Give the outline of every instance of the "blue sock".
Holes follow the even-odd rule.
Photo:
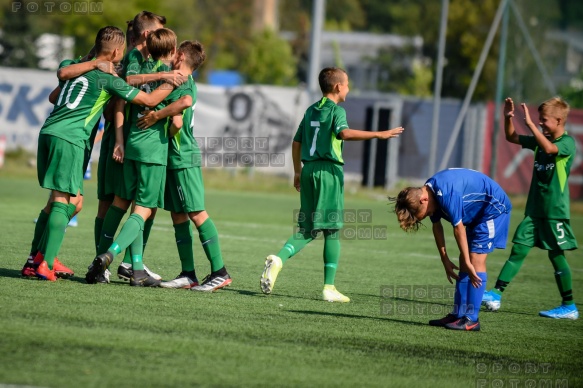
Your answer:
[[[467,303],[468,301],[467,310],[465,315],[475,322],[478,321],[478,315],[480,308],[482,299],[486,288],[487,278],[487,272],[478,272],[477,274],[482,281],[481,287],[475,288],[469,281],[467,288]]]
[[[469,282],[469,278],[468,273],[463,272],[459,272],[459,280],[456,280],[456,287],[454,297],[454,305],[452,313],[459,318],[463,317],[466,312],[467,298],[467,285]]]

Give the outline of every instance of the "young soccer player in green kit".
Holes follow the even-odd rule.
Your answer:
[[[60,63],[57,73],[59,80],[59,85],[49,94],[49,100],[53,105],[56,103],[62,88],[66,81],[77,77],[89,71],[97,69],[114,74],[112,62],[106,61],[98,61],[94,60],[95,53],[93,49],[85,57],[72,60],[65,60]],[[36,269],[40,264],[44,258],[44,253],[46,249],[46,227],[50,212],[51,206],[51,196],[37,218],[29,255],[21,271],[22,276],[27,277],[36,277]],[[68,210],[72,218],[82,209],[83,196],[81,191],[78,196],[72,197]],[[55,272],[58,277],[67,278],[74,275],[74,271],[63,265],[56,257],[54,262]],[[93,142],[91,140],[94,136],[97,125],[96,125],[86,145],[85,158],[83,168],[87,167],[92,149]]]
[[[202,291],[211,292],[229,285],[232,281],[224,266],[216,227],[205,209],[204,200],[204,187],[201,169],[202,154],[194,137],[194,113],[197,91],[193,78],[189,76],[187,83],[189,94],[186,102],[178,101],[158,111],[146,112],[144,116],[137,121],[141,129],[147,128],[161,119],[179,114],[184,110],[182,129],[173,136],[169,143],[169,153],[165,194],[165,210],[170,211],[175,231],[175,237],[181,263],[181,272],[174,280],[161,283],[163,288],[188,288],[194,291]],[[178,49],[173,68],[187,74],[194,72],[204,62],[206,55],[200,42],[183,41]],[[211,267],[211,272],[200,286],[196,277],[192,244],[193,236],[190,220],[194,223],[199,233],[199,238]]]
[[[51,190],[51,210],[47,224],[47,246],[44,259],[37,269],[36,274],[38,278],[56,281],[55,270],[53,266],[64,237],[65,228],[71,216],[70,207],[71,197],[77,196],[81,188],[84,173],[82,166],[84,161],[86,144],[95,125],[101,115],[104,106],[113,95],[132,102],[153,107],[169,94],[168,87],[162,88],[150,94],[143,93],[110,74],[97,70],[93,70],[65,83],[53,110],[41,128],[37,156],[37,169],[39,182],[41,187]],[[117,27],[108,26],[103,28],[98,32],[95,43],[96,60],[106,60],[116,63],[121,60],[125,46],[125,38],[123,32]]]
[[[487,308],[494,311],[500,309],[502,293],[519,271],[530,249],[535,246],[548,251],[548,256],[555,270],[555,277],[562,299],[562,304],[554,309],[539,312],[539,316],[558,319],[577,319],[579,315],[573,299],[571,271],[563,251],[577,249],[578,245],[570,224],[570,199],[568,181],[571,167],[575,158],[576,147],[574,139],[565,132],[565,125],[569,110],[569,105],[557,96],[542,103],[538,108],[540,132],[531,119],[526,104],[522,104],[526,123],[533,136],[518,135],[515,131],[513,122],[514,112],[514,104],[511,98],[506,98],[504,110],[506,140],[535,152],[534,168],[525,211],[525,217],[517,228],[512,240],[514,244],[509,258],[503,267],[493,289],[485,293],[482,302]]]
[[[324,97],[308,108],[293,139],[292,152],[294,171],[294,186],[300,193],[301,206],[298,223],[299,231],[289,238],[277,255],[270,255],[266,258],[265,267],[260,280],[260,286],[263,293],[268,294],[272,292],[277,277],[284,263],[314,239],[321,230],[324,236],[324,279],[323,300],[333,302],[349,302],[350,299],[336,290],[334,283],[340,252],[339,230],[343,227],[344,200],[343,195],[343,166],[342,149],[344,140],[390,139],[403,132],[403,128],[399,127],[386,131],[372,132],[350,129],[347,122],[345,110],[336,104],[344,102],[349,91],[348,76],[344,70],[337,68],[324,68],[319,75],[319,84]]]
[[[96,253],[98,255],[106,252],[112,243],[120,223],[132,201],[123,197],[124,181],[123,165],[125,145],[131,128],[143,108],[132,105],[126,105],[122,99],[115,102],[112,142],[110,160],[115,161],[106,165],[105,179],[110,182],[114,195],[113,202],[108,206],[103,203],[100,213],[95,222],[99,235]],[[148,85],[143,86],[143,82],[136,82],[136,76],[154,71],[158,62],[153,59],[147,47],[147,38],[150,33],[163,27],[166,22],[166,17],[147,11],[142,11],[134,17],[131,23],[132,34],[135,47],[128,51],[122,61],[120,76],[133,86],[139,87],[147,93],[150,89]],[[128,250],[118,268],[117,273],[119,278],[129,281],[132,275],[132,264],[130,250]],[[153,216],[145,221],[144,232],[144,244],[147,243],[153,223]],[[161,280],[160,276],[144,265],[146,272],[156,279]],[[131,26],[128,22],[128,31]]]
[[[97,256],[89,267],[86,277],[88,283],[94,283],[110,265],[116,255],[130,246],[132,262],[132,274],[130,280],[130,286],[142,286],[155,287],[160,284],[160,280],[151,276],[145,271],[142,260],[144,229],[144,222],[152,216],[153,209],[164,206],[164,190],[168,152],[168,143],[169,121],[164,121],[146,130],[138,128],[135,121],[131,120],[131,127],[123,157],[124,167],[124,185],[121,197],[125,199],[134,201],[135,205],[132,214],[126,222],[116,239],[105,253]],[[148,35],[147,42],[148,48],[154,58],[158,58],[158,68],[163,68],[162,60],[170,62],[174,57],[176,50],[176,36],[173,31],[163,28],[152,32]],[[156,108],[160,109],[179,99],[188,93],[187,87],[178,87]],[[175,116],[172,120],[172,126],[177,130],[182,127],[182,116]]]

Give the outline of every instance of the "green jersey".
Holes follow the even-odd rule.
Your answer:
[[[322,99],[308,108],[298,128],[293,140],[301,143],[301,161],[306,162],[321,160],[330,161],[343,166],[344,162],[342,157],[343,141],[337,137],[342,130],[349,128],[347,123],[345,110],[329,99],[324,96]]]
[[[570,219],[570,199],[568,179],[575,155],[576,147],[574,139],[565,132],[562,136],[552,142],[559,148],[557,155],[550,155],[541,150],[533,136],[519,136],[519,141],[523,148],[534,150],[535,156],[533,173],[526,206],[525,215],[537,218],[556,219]]]
[[[119,76],[125,78],[131,75],[143,74],[143,68],[151,67],[155,62],[149,55],[148,58],[144,58],[141,52],[136,48],[134,48],[123,57],[121,64],[121,71],[119,72]]]
[[[143,107],[137,107],[141,109],[134,109],[130,108],[129,125],[130,125],[128,139],[126,144],[125,157],[132,160],[148,163],[163,165],[167,165],[168,151],[168,133],[169,119],[160,120],[148,129],[140,129],[137,125],[137,121],[144,109]],[[158,110],[163,108],[186,94],[186,88],[176,88],[154,109]],[[159,60],[157,64],[154,68],[159,71],[169,71],[170,69]],[[147,90],[153,90],[159,86],[162,82],[157,82],[145,85]]]
[[[106,103],[113,94],[127,101],[133,100],[140,91],[130,86],[118,77],[96,70],[92,70],[80,76],[65,82],[54,108],[41,129],[40,133],[58,137],[80,147],[85,148],[92,131],[99,119]]]
[[[173,169],[178,169],[192,167],[201,167],[201,153],[197,142],[194,136],[194,113],[196,102],[197,88],[191,75],[189,76],[188,81],[179,87],[185,89],[185,95],[190,95],[193,103],[192,107],[188,108],[183,111],[183,125],[181,129],[169,142],[168,168]]]

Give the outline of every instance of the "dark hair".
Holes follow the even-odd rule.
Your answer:
[[[134,45],[135,38],[133,26],[134,20],[133,22],[133,19],[131,20],[126,21],[127,26],[126,33],[126,44],[128,48]]]
[[[116,48],[125,43],[125,37],[123,31],[117,27],[113,26],[107,26],[100,29],[97,34],[94,45],[95,49],[95,54],[96,56],[104,52],[112,52]]]
[[[162,25],[162,26],[166,24],[166,20],[165,16],[161,16],[148,11],[142,11],[134,17],[133,22],[133,29],[136,40],[139,38],[144,31],[155,29],[154,28],[157,22]]]
[[[336,67],[328,67],[321,70],[318,79],[321,90],[323,94],[327,94],[333,92],[335,85],[343,81],[343,74],[346,75],[347,73],[343,69]]]
[[[401,229],[407,232],[413,232],[418,230],[422,225],[421,220],[417,219],[416,215],[419,211],[419,201],[422,191],[421,187],[409,187],[402,190],[397,197],[388,197],[389,201],[395,203],[394,212],[397,216]]]
[[[178,48],[177,52],[185,53],[185,61],[188,67],[194,71],[198,69],[206,59],[206,54],[203,46],[200,42],[196,41],[183,41]]]
[[[147,41],[147,47],[149,52],[153,59],[157,60],[158,59],[167,57],[176,47],[177,41],[176,34],[171,30],[166,28],[162,28],[151,32],[148,34]]]

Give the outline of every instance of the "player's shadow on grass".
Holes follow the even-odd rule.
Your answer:
[[[450,306],[452,305],[451,301],[450,303],[442,302],[437,302],[429,300],[419,300],[396,297],[385,298],[381,297],[380,297],[382,300],[400,302],[405,302],[417,304],[439,305],[444,306]]]
[[[259,296],[267,298],[272,296],[275,297],[281,297],[298,299],[307,300],[319,300],[318,298],[310,297],[304,297],[293,295],[280,294],[274,293],[267,295],[259,291],[254,291],[242,289],[236,289],[229,287],[222,290],[229,292],[235,292],[242,295],[249,296]]]
[[[320,311],[298,310],[286,310],[290,312],[309,315],[318,315],[339,317],[359,319],[366,319],[386,321],[394,322],[408,325],[417,326],[428,326],[427,323],[412,321],[383,317],[366,316],[341,313],[333,313]]]
[[[15,278],[23,278],[21,272],[21,270],[12,269],[8,268],[0,268],[0,277]]]
[[[228,288],[224,288],[223,290],[229,292],[235,292],[242,295],[250,296],[263,295],[261,292],[248,290],[240,289],[236,289],[229,287]]]

